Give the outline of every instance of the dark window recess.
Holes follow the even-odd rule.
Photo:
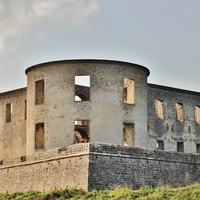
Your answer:
[[[40,104],[44,103],[44,80],[38,80],[40,81],[36,81],[35,84],[35,104]]]
[[[26,160],[26,156],[21,156],[20,158],[21,162],[25,162]]]
[[[200,153],[200,143],[197,143],[196,146],[196,152],[199,153]]]
[[[7,105],[6,103],[6,122],[11,122],[12,114],[13,108],[13,104],[12,103],[8,103]]]
[[[35,125],[35,149],[40,149],[44,148],[44,123],[39,123]]]
[[[182,142],[177,142],[177,152],[184,152],[184,143]]]
[[[27,117],[27,101],[25,100],[24,104],[25,103],[24,118],[26,121]]]
[[[157,149],[162,150],[164,150],[164,141],[160,140],[157,140]]]

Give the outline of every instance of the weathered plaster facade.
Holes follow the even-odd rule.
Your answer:
[[[97,142],[122,144],[123,130],[123,123],[129,123],[134,124],[135,140],[134,146],[143,147],[147,146],[147,102],[147,77],[149,72],[146,68],[133,64],[110,61],[85,60],[79,61],[74,61],[62,61],[42,64],[31,67],[26,70],[28,80],[27,89],[27,138],[27,154],[32,154],[35,150],[35,124],[40,123],[44,123],[45,136],[44,137],[44,148],[47,150],[64,146],[68,146],[74,143],[74,122],[77,120],[87,120],[90,124],[90,142]],[[74,101],[75,91],[75,76],[90,76],[90,99],[83,101]],[[135,84],[134,92],[135,100],[135,104],[127,104],[123,103],[124,95],[124,81],[125,77],[134,80]],[[44,102],[40,104],[35,105],[35,81],[44,80]],[[140,114],[140,118],[136,117]]]
[[[156,186],[160,180],[163,184],[182,185],[188,182],[200,181],[199,155],[200,151],[200,93],[146,83],[149,75],[149,70],[142,66],[124,62],[101,60],[67,60],[40,64],[30,67],[26,71],[28,87],[0,94],[0,191],[11,191],[35,189],[42,190],[50,190],[55,188],[74,187],[90,190],[94,188],[101,189],[121,184],[126,184],[136,187],[146,184]],[[77,79],[82,77],[88,80],[87,84],[76,84]]]
[[[15,90],[0,94],[0,159],[4,159],[18,157],[24,155],[26,155],[26,118],[26,88],[22,88],[22,89]]]

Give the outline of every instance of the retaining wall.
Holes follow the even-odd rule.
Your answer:
[[[133,188],[137,188],[144,185],[148,185],[154,187],[161,184],[167,184],[173,186],[179,186],[191,183],[200,181],[200,159],[199,155],[182,153],[170,152],[166,152],[157,150],[153,150],[138,148],[123,147],[114,145],[102,144],[91,144],[90,148],[89,169],[89,190],[94,189],[92,188],[101,189],[112,188],[117,185],[127,185]]]
[[[16,159],[4,160],[0,162],[0,192],[12,191],[41,190],[51,190],[61,188],[79,188],[85,190],[112,188],[117,185],[128,185],[134,188],[137,188],[144,185],[149,185],[154,187],[160,184],[168,184],[172,186],[179,186],[200,181],[200,154],[192,154],[168,152],[138,148],[124,147],[118,145],[94,143],[82,143],[73,145],[66,148],[61,148],[48,151],[40,151],[31,156],[23,156]]]
[[[5,192],[7,191],[12,192],[16,191],[39,190],[41,191],[46,190],[51,190],[59,188],[80,188],[87,191],[88,185],[88,169],[89,159],[87,150],[89,144],[78,144],[73,146],[68,147],[67,150],[63,149],[58,149],[50,151],[44,152],[38,152],[32,156],[23,157],[17,159],[13,159],[1,162],[0,169],[0,192]]]

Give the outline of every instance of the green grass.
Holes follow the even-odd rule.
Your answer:
[[[161,186],[153,189],[153,188],[145,186],[137,190],[133,190],[127,187],[123,187],[121,186],[116,188],[112,190],[102,190],[100,191],[94,190],[90,192],[85,192],[81,190],[73,189],[64,189],[56,190],[49,192],[42,192],[32,191],[24,192],[8,193],[0,194],[0,200],[55,200],[53,199],[62,200],[66,199],[77,200],[132,200],[171,200],[200,200],[200,184],[196,183],[196,184],[189,185],[185,187],[176,188],[172,188],[169,186]]]

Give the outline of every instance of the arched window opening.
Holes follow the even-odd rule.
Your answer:
[[[75,94],[75,101],[89,101],[88,96],[87,98],[86,94],[84,94],[78,93],[80,94]]]

